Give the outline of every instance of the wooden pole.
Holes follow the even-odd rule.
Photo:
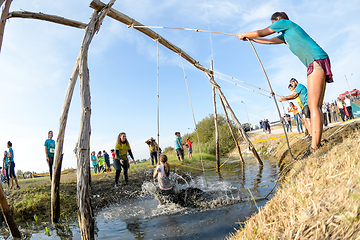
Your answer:
[[[9,228],[13,238],[21,238],[21,235],[17,226],[12,216],[5,196],[1,185],[0,188],[0,203],[1,209],[7,225]]]
[[[0,53],[1,51],[2,45],[4,33],[5,25],[7,17],[12,0],[6,0],[3,11],[1,16],[0,27]],[[1,6],[2,2],[0,5]]]
[[[216,170],[219,174],[220,170],[220,164],[219,147],[219,136],[218,123],[217,116],[216,99],[215,87],[213,84],[212,88],[213,96],[214,114],[215,132],[215,138],[216,162]],[[213,60],[211,60],[211,69],[213,72]],[[214,78],[213,73],[211,76],[213,80]]]
[[[152,30],[148,28],[135,28],[135,30],[139,31],[148,36],[154,40],[158,41],[161,44],[172,51],[178,54],[183,58],[193,65],[197,68],[205,72],[210,73],[211,73],[211,70],[203,66],[197,61],[190,56],[180,48],[175,45],[167,40],[157,33]],[[145,26],[139,22],[120,12],[116,10],[111,8],[108,13],[108,16],[125,24],[129,27],[141,26]],[[106,4],[98,0],[92,0],[92,1],[89,6],[92,8],[96,10],[100,10]]]
[[[219,85],[214,81],[212,80],[210,75],[207,75],[213,85],[215,85],[216,88],[220,97],[223,101],[230,114],[233,119],[234,120],[239,132],[243,138],[247,143],[255,158],[258,162],[259,165],[263,165],[263,163],[255,148],[249,139],[246,133],[243,129],[240,123],[235,114],[232,110],[224,95],[221,90]]]
[[[67,123],[68,114],[75,86],[79,73],[79,64],[80,52],[77,59],[69,82],[65,98],[61,115],[59,122],[59,128],[56,143],[53,171],[51,190],[51,217],[53,223],[58,223],[60,216],[60,193],[59,195],[60,186],[61,170],[63,155],[63,145],[66,125]]]
[[[115,0],[111,0],[100,12],[96,11],[93,13],[90,21],[86,29],[81,48],[79,64],[80,85],[81,105],[81,114],[80,131],[78,143],[77,164],[77,192],[78,214],[79,223],[81,235],[83,240],[94,240],[94,218],[93,211],[91,207],[90,190],[91,190],[90,181],[91,176],[90,173],[90,140],[91,128],[90,121],[91,111],[90,88],[90,80],[88,66],[88,49],[94,35],[100,28],[102,21],[113,4],[114,4]]]
[[[239,154],[241,161],[243,165],[245,164],[241,151],[240,145],[239,145],[238,141],[237,141],[233,131],[232,128],[228,115],[226,108],[222,99],[220,98],[225,114],[226,120],[230,130],[232,136],[238,149]]]
[[[40,12],[40,13],[31,12],[27,11],[13,11],[8,14],[7,18],[26,18],[42,20],[60,24],[77,28],[84,29],[86,28],[87,24],[81,22],[68,19],[54,15],[45,14]]]

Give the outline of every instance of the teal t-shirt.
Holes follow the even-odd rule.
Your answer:
[[[181,137],[175,137],[175,141],[174,139],[175,144],[175,148],[178,149],[182,147],[181,145],[180,147],[181,141]],[[179,143],[180,141],[180,145]]]
[[[53,157],[54,157],[55,149],[55,141],[53,140],[47,139],[45,142],[44,146],[48,147],[47,148],[47,152],[48,156]]]
[[[14,162],[14,154],[12,149],[10,146],[9,151],[9,156],[10,156],[10,152],[11,153],[11,157],[10,157],[8,157],[8,162]]]
[[[300,100],[303,106],[309,105],[307,103],[307,88],[303,85],[299,83],[295,89],[294,91],[297,93],[298,93]]]
[[[314,60],[324,59],[328,57],[327,53],[298,25],[290,20],[282,19],[283,20],[276,21],[269,26],[269,28],[278,33],[280,32],[283,33],[279,35],[278,38],[286,43],[290,49],[303,63],[307,68]]]
[[[96,156],[95,155],[91,155],[92,164],[93,166],[97,165]]]
[[[7,169],[9,168],[8,162],[8,158],[6,156],[4,159],[4,168]]]

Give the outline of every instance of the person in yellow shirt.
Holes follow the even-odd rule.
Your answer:
[[[129,162],[127,156],[128,153],[132,159],[135,163],[136,164],[131,150],[130,145],[126,137],[126,133],[122,132],[118,135],[117,142],[115,148],[116,153],[114,163],[113,163],[116,170],[115,177],[115,187],[119,186],[119,179],[122,167],[124,171],[125,185],[128,185],[128,174]]]

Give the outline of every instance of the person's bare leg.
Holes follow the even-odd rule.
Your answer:
[[[311,137],[311,123],[310,119],[306,118],[303,116],[303,120],[304,124],[306,130],[308,130],[308,133]]]
[[[312,140],[311,147],[316,150],[321,140],[323,125],[323,114],[321,110],[321,107],[324,96],[326,84],[325,79],[325,73],[321,70],[314,69],[312,73],[308,76],[307,80],[308,84],[308,99],[307,99],[310,111],[311,117],[311,130]]]

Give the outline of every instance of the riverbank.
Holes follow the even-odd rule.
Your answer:
[[[358,239],[360,235],[359,221],[360,203],[360,189],[359,182],[360,172],[359,149],[360,137],[359,124],[356,120],[341,125],[324,129],[323,137],[328,140],[321,148],[311,155],[306,156],[307,144],[305,140],[294,137],[289,138],[290,145],[296,161],[292,160],[284,139],[268,144],[271,153],[278,157],[280,166],[289,171],[274,195],[260,210],[239,226],[245,226],[229,239]]]

